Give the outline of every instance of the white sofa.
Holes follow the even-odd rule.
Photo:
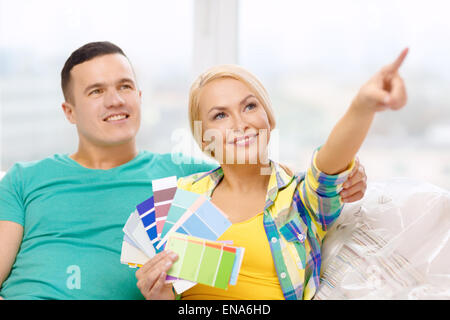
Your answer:
[[[341,215],[329,231],[324,241],[322,253],[321,285],[314,299],[450,299],[450,192],[427,183],[405,178],[393,178],[388,180],[369,184],[364,198],[359,201],[345,206]]]

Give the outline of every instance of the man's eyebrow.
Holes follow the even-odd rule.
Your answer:
[[[98,82],[96,83],[95,83],[86,87],[84,91],[84,93],[87,93],[92,89],[105,86],[105,83]]]
[[[214,110],[221,110],[219,111],[224,110],[228,108],[224,106],[215,106],[211,108],[208,112],[209,113]],[[238,104],[243,105],[248,99],[253,98],[257,98],[252,94],[250,94],[243,99],[242,98],[241,102]]]
[[[123,78],[119,80],[118,83],[122,83],[129,82],[133,83],[134,86],[135,82],[133,79],[129,78]]]
[[[102,82],[99,82],[95,83],[86,87],[84,91],[86,93],[95,88],[103,87],[106,86],[106,83]],[[135,84],[135,83],[133,79],[129,78],[123,78],[118,81],[117,80],[117,84],[128,83],[132,83],[134,86]]]

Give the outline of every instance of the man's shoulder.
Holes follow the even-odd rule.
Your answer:
[[[148,151],[142,151],[143,160],[153,169],[157,169],[158,168],[162,170],[171,172],[178,177],[182,177],[191,175],[196,173],[208,171],[217,167],[217,164],[212,163],[205,160],[180,153],[156,153]]]
[[[64,155],[62,154],[54,154],[39,160],[27,161],[19,161],[14,163],[8,170],[6,174],[18,174],[22,175],[27,174],[32,174],[36,172],[43,172],[43,170],[47,170],[52,167],[57,165],[61,165],[63,161]]]
[[[157,161],[161,161],[173,163],[175,165],[182,165],[201,164],[206,162],[200,158],[196,158],[182,153],[162,153],[152,152],[148,150],[141,150],[140,152],[143,157],[144,158],[153,160]]]
[[[57,175],[61,176],[65,172],[64,167],[62,167],[57,155],[53,155],[40,160],[28,161],[20,161],[13,164],[0,179],[0,188],[4,191],[13,192],[24,195],[34,189],[38,185],[43,182],[47,182]]]

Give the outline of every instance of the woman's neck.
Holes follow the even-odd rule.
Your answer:
[[[268,183],[269,183],[270,175],[265,173],[270,172],[270,164],[265,165],[259,164],[250,165],[248,164],[241,164],[237,165],[222,165],[222,169],[224,174],[223,180],[221,181],[222,187],[227,189],[232,192],[250,192],[260,190],[266,191]]]

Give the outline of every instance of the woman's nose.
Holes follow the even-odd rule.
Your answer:
[[[248,128],[248,124],[243,117],[239,115],[235,115],[233,118],[233,131],[237,133],[244,133],[247,128]]]

